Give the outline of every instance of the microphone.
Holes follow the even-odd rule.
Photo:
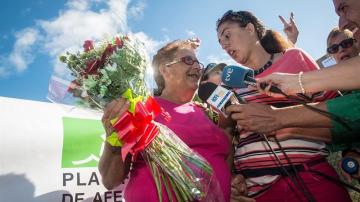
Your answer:
[[[224,66],[222,77],[222,82],[226,85],[232,88],[245,88],[249,85],[254,86],[256,86],[256,81],[254,77],[254,72],[252,69],[242,66],[229,65],[225,67]],[[270,86],[270,92],[281,94],[282,94],[282,91],[278,88],[274,86]],[[267,83],[260,83],[260,87],[264,90],[267,86]]]
[[[224,114],[224,108],[232,104],[237,104],[242,103],[242,101],[237,99],[237,98],[233,92],[221,86],[217,86],[216,84],[209,82],[207,82],[200,85],[198,90],[198,94],[201,100],[209,104],[216,109]]]
[[[357,161],[354,159],[350,157],[347,157],[343,159],[341,163],[341,166],[344,171],[350,175],[356,174],[357,173],[359,169],[359,165]]]

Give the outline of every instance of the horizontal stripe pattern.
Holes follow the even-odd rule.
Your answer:
[[[235,173],[241,173],[241,171],[258,169],[261,168],[278,168],[279,165],[270,149],[262,136],[256,133],[250,132],[241,132],[240,136],[240,140],[236,146],[235,144],[234,165]],[[327,156],[328,152],[325,148],[325,144],[321,142],[311,141],[299,139],[289,139],[284,141],[280,141],[281,146],[289,158],[292,164],[297,165],[301,164],[315,158],[322,156]],[[273,72],[294,73],[310,71],[319,69],[316,64],[304,51],[297,49],[290,49],[284,53],[284,55],[269,68],[259,75],[257,77],[262,77]],[[296,105],[298,104],[285,98],[276,98],[261,94],[256,90],[244,88],[235,90],[237,94],[248,102],[262,103],[279,108]],[[276,176],[266,175],[266,176],[247,178],[246,181],[248,188],[249,196],[256,196],[263,193],[270,188],[272,184],[276,182],[281,176]],[[324,101],[335,97],[339,94],[331,91],[329,92],[321,92],[311,95],[312,102]],[[269,140],[269,143],[284,166],[291,165],[286,159],[284,153],[279,148],[277,143]]]

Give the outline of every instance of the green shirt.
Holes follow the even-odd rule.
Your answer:
[[[333,127],[331,129],[332,140],[332,144],[329,145],[329,149],[338,151],[350,147],[360,147],[360,91],[358,90],[351,94],[333,99],[326,102],[327,107],[328,111],[341,117],[346,119],[348,124],[353,130],[349,130],[345,127],[336,121],[332,120]]]

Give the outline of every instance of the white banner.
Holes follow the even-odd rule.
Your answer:
[[[101,183],[101,179],[97,166],[104,142],[105,134],[100,119],[102,114],[97,114],[83,110],[75,109],[70,112],[56,104],[0,97],[0,202],[41,202],[45,201],[58,202],[75,202],[84,201],[107,202],[117,202],[124,201],[122,190],[124,185],[119,186],[116,190],[107,191]]]

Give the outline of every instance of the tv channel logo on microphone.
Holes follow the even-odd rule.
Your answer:
[[[220,110],[222,109],[230,98],[233,93],[230,91],[220,86],[218,86],[210,96],[207,101],[209,104]]]

